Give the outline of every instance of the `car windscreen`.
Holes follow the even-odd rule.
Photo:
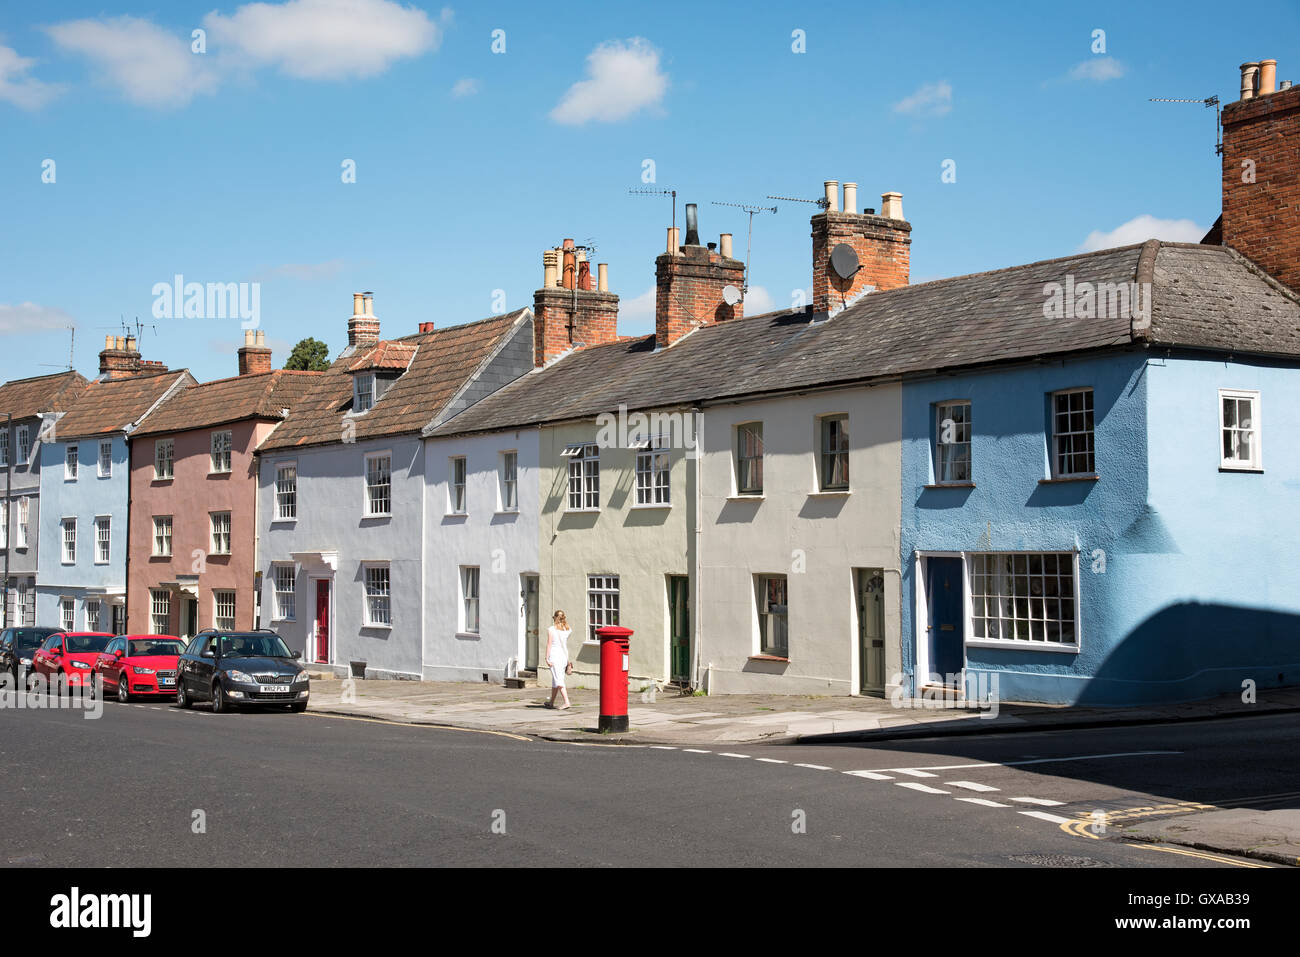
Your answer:
[[[102,652],[113,637],[109,635],[65,635],[64,644],[66,652],[73,654],[79,653]]]
[[[219,638],[221,657],[266,657],[287,658],[291,657],[291,653],[278,635],[250,636],[232,636]]]
[[[50,629],[14,629],[14,644],[20,650],[33,650],[38,647],[54,632]]]
[[[177,640],[146,640],[133,640],[128,643],[128,656],[136,657],[151,656],[178,656],[184,652],[184,642]]]

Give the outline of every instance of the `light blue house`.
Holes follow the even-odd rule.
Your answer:
[[[1300,453],[1287,432],[1292,411],[1300,405],[1300,298],[1226,247],[1151,243],[929,284],[952,309],[917,321],[916,331],[935,360],[930,369],[904,378],[901,547],[903,691],[919,695],[926,686],[962,685],[971,696],[1077,704],[1143,704],[1300,683],[1300,572],[1288,558],[1300,525]]]
[[[127,566],[127,521],[130,491],[128,436],[153,409],[194,380],[187,371],[172,372],[155,365],[141,363],[133,350],[117,349],[101,354],[101,376],[86,386],[64,414],[45,427],[40,472],[41,507],[39,516],[42,547],[38,555],[36,613],[37,625],[70,629],[122,632],[124,628]],[[136,361],[122,364],[123,352],[134,356]]]

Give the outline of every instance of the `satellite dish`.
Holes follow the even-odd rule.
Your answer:
[[[725,303],[730,306],[734,306],[742,300],[743,296],[742,292],[735,286],[730,284],[725,286],[722,293]]]
[[[859,268],[859,259],[854,249],[849,244],[841,243],[835,246],[831,253],[830,262],[831,268],[839,278],[847,280],[853,277]]]

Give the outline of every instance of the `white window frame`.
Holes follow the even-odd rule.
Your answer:
[[[168,634],[170,627],[170,593],[165,589],[150,589],[150,613],[149,618],[150,634]]]
[[[457,515],[467,515],[467,458],[463,456],[451,456],[449,460],[448,487],[448,514]]]
[[[9,518],[12,506],[6,509],[4,501],[0,501],[0,549],[7,549],[9,545]],[[10,615],[8,620],[12,621],[12,615]]]
[[[70,597],[60,597],[59,603],[60,617],[60,626],[63,631],[75,631],[75,618],[76,606],[75,599]]]
[[[218,430],[210,433],[210,474],[226,474],[232,472],[233,454],[233,434],[231,430]]]
[[[274,615],[273,620],[280,621],[296,621],[296,567],[292,564],[281,563],[272,565],[272,586],[274,603],[273,608]],[[284,573],[287,573],[288,589],[282,587]]]
[[[70,442],[65,447],[65,471],[64,475],[65,481],[75,482],[78,478],[79,468],[79,445],[74,442]]]
[[[620,578],[616,573],[588,574],[587,597],[587,626],[584,640],[587,645],[599,643],[594,629],[608,625],[618,625],[620,621],[621,598],[620,593]]]
[[[17,457],[14,465],[22,465],[26,464],[31,454],[31,445],[30,426],[26,425],[21,425],[16,428],[16,449]]]
[[[280,462],[276,464],[275,490],[275,517],[272,521],[281,522],[293,522],[297,520],[298,491],[296,460],[289,462]],[[286,491],[284,487],[284,475],[287,471],[291,473],[292,489]],[[286,503],[289,507],[286,511]]]
[[[111,560],[111,516],[101,515],[94,518],[95,537],[95,555],[94,564],[108,564]]]
[[[392,628],[392,590],[391,567],[387,562],[362,563],[363,575],[363,626],[369,628]],[[377,574],[382,572],[382,578]]]
[[[935,485],[971,485],[975,480],[974,436],[971,415],[972,408],[970,399],[946,399],[935,403],[935,467]],[[945,461],[944,450],[966,448],[966,476],[964,480],[946,475],[949,467],[960,462],[961,458],[954,459],[950,454]],[[952,419],[953,427],[958,432],[953,442],[944,443],[944,422]],[[965,407],[966,415],[962,421],[953,420],[953,410]],[[966,439],[959,438],[964,431]]]
[[[764,496],[764,478],[765,446],[762,421],[749,421],[736,424],[733,431],[734,437],[733,473],[734,490],[737,497],[760,498]],[[742,482],[743,463],[752,460],[758,460],[758,486],[756,490],[752,488],[747,489]],[[757,453],[745,455],[744,435],[747,431],[756,436],[758,446]]]
[[[0,430],[0,468],[7,468],[9,464],[10,438],[8,429]]]
[[[670,445],[663,436],[642,443],[646,447],[637,449],[635,464],[635,508],[671,507],[671,482],[672,462]]]
[[[568,478],[566,502],[566,511],[583,512],[600,511],[600,449],[596,442],[584,442],[567,446],[561,454],[568,458]]]
[[[518,483],[518,450],[504,450],[500,453],[499,494],[499,511],[507,513],[519,512]]]
[[[1095,394],[1093,387],[1079,387],[1055,391],[1050,394],[1051,436],[1050,454],[1051,478],[1056,479],[1087,478],[1096,477],[1096,439]],[[1078,394],[1086,394],[1089,398],[1089,408],[1078,413],[1065,413],[1092,415],[1092,424],[1084,430],[1074,430],[1058,431],[1058,421],[1057,402],[1058,398]],[[1067,436],[1072,437],[1078,435],[1089,435],[1092,439],[1090,452],[1074,452],[1066,454],[1075,455],[1085,454],[1091,456],[1093,469],[1085,471],[1061,471],[1060,466],[1061,454],[1059,444],[1060,439]]]
[[[235,589],[214,589],[212,593],[213,609],[213,626],[219,630],[232,631],[236,628],[237,595]],[[229,614],[223,615],[223,610],[228,610]]]
[[[363,478],[363,518],[388,518],[392,516],[393,496],[393,474],[391,450],[370,453],[366,453],[364,457]],[[375,499],[372,495],[372,489],[376,490],[382,488],[382,484],[371,485],[371,461],[387,460],[387,511],[377,511],[372,508]]]
[[[88,598],[83,601],[83,620],[85,624],[85,629],[90,632],[98,632],[103,630],[101,626],[101,619],[103,608],[103,604],[100,599]],[[93,621],[91,610],[93,606],[94,610],[94,614]]]
[[[754,585],[756,620],[756,642],[755,647],[758,655],[788,659],[790,655],[789,642],[789,576],[784,574],[755,574]],[[782,650],[774,644],[769,644],[765,626],[773,624],[778,619],[783,619],[785,645]],[[783,606],[768,603],[768,582],[782,581],[785,601]],[[772,612],[769,608],[782,607],[785,612]]]
[[[173,536],[174,524],[172,515],[153,515],[152,553],[153,557],[171,557],[173,553]]]
[[[30,521],[30,497],[21,497],[17,501],[19,515],[18,528],[18,539],[15,545],[16,548],[27,548],[29,543]]]
[[[816,437],[817,449],[817,488],[819,492],[839,493],[849,492],[851,488],[851,437],[848,413],[828,413],[817,417]],[[831,483],[828,479],[828,459],[842,457],[844,463],[845,479],[843,483]],[[829,449],[831,424],[842,423],[841,433],[844,447],[840,449]],[[835,467],[832,461],[830,468]]]
[[[232,536],[233,520],[232,511],[222,511],[210,512],[210,537],[211,555],[230,555],[232,548]],[[218,526],[224,517],[224,529]],[[221,538],[224,533],[224,540]]]
[[[376,390],[376,376],[374,372],[363,372],[354,374],[353,414],[362,414],[373,408],[378,398]]]
[[[97,473],[99,478],[109,478],[112,474],[112,440],[101,440],[99,444],[98,463],[98,468]]]
[[[1262,460],[1262,434],[1261,393],[1257,390],[1218,389],[1220,469],[1227,471],[1241,471],[1256,472],[1263,471]],[[1251,436],[1251,456],[1248,461],[1227,457],[1224,453],[1225,438],[1230,428],[1226,421],[1224,405],[1228,398],[1237,402],[1246,401],[1250,402],[1251,425],[1248,430],[1233,426],[1233,431],[1247,433]]]
[[[460,592],[461,602],[459,628],[461,634],[479,635],[481,627],[481,575],[479,566],[460,566]]]
[[[157,439],[154,444],[154,481],[171,481],[174,477],[174,438]],[[161,469],[159,465],[165,465],[165,471]]]
[[[1082,617],[1078,552],[1066,550],[1038,552],[1022,551],[967,552],[963,554],[965,644],[972,647],[995,648],[1015,648],[1078,654],[1082,644],[1081,626]],[[1019,595],[988,594],[988,583],[979,584],[980,594],[976,593],[976,576],[993,577],[981,560],[1000,559],[1011,557],[1013,564],[1010,576],[998,568],[998,581],[1026,577],[1026,616],[1019,616],[1015,601]],[[1068,566],[1071,593],[1068,599],[1073,605],[1073,641],[1050,641],[1046,639],[1046,624],[1049,620],[1061,624],[1065,619],[1059,614],[1052,619],[1047,616],[1048,602],[1062,600],[1058,585],[1063,579],[1061,562]],[[988,637],[988,622],[995,617],[1000,622],[1004,619],[1014,622],[1024,620],[1031,637],[1026,639],[1018,638]],[[1043,559],[1049,556],[1057,560],[1057,570],[1049,575],[1057,581],[1057,596],[1048,595],[1045,583],[1048,576],[1045,562],[1038,573],[1029,573],[1034,558]],[[1009,597],[1013,603],[1009,608],[999,603],[998,616],[989,616],[990,600],[1002,600]],[[1044,639],[1036,639],[1032,637],[1036,620],[1044,624]],[[1016,558],[1025,558],[1027,571],[1021,577],[1014,562]],[[1037,577],[1044,579],[1040,595],[1033,595],[1033,580]],[[1036,614],[1036,601],[1043,602],[1044,614],[1040,619]],[[983,599],[983,609],[976,607],[976,599]],[[976,625],[977,618],[984,622],[983,629]],[[979,630],[985,631],[982,636],[976,636]],[[1019,624],[1013,624],[1013,631],[1019,628]],[[1001,614],[1010,609],[1011,615]]]
[[[65,516],[60,520],[61,558],[61,564],[70,565],[76,563],[77,540],[77,518],[73,516]]]

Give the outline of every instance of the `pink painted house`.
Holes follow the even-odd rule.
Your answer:
[[[250,333],[239,353],[240,376],[196,385],[177,393],[147,417],[131,437],[127,613],[127,632],[191,636],[205,627],[248,629],[254,626],[259,589],[255,576],[255,519],[257,468],[253,454],[321,374],[271,369],[271,351]]]

